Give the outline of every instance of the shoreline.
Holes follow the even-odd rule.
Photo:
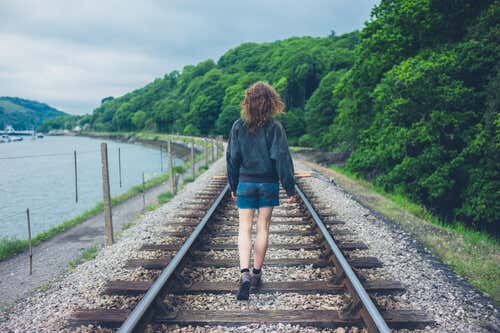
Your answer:
[[[175,146],[180,147],[190,151],[190,146],[187,141],[194,140],[195,146],[195,151],[202,153],[204,151],[200,147],[205,138],[166,134],[160,133],[136,132],[83,132],[68,134],[74,136],[83,136],[93,138],[101,138],[105,139],[131,143],[138,142],[147,145],[161,146],[162,145],[167,144],[168,140],[172,141],[173,149]]]
[[[65,274],[72,265],[86,255],[87,251],[93,248],[97,253],[102,249],[104,239],[102,201],[93,208],[90,217],[88,211],[69,221],[79,221],[64,225],[67,221],[53,228],[57,229],[45,238],[38,241],[33,247],[33,276],[28,276],[27,259],[27,252],[25,248],[0,262],[0,292],[3,296],[0,302],[0,312],[7,311],[13,304],[38,290],[47,288]],[[143,210],[142,186],[138,184],[119,196],[112,199],[114,236],[119,239],[124,230],[135,224],[140,216],[170,200],[161,200],[159,196],[169,192],[168,172],[147,181],[145,194],[146,204]],[[182,190],[186,183],[191,182],[190,161],[186,161],[181,168],[178,191]],[[205,171],[202,154],[198,154],[196,158],[196,177]],[[8,284],[1,281],[9,282]]]
[[[70,219],[64,221],[46,230],[41,232],[32,238],[32,245],[37,246],[42,243],[49,240],[55,236],[83,223],[103,212],[103,201],[99,201],[91,208]],[[83,133],[68,133],[67,136],[82,136],[92,138],[101,138],[121,142],[130,142],[130,138],[136,138],[131,143],[137,142],[144,145],[160,146],[166,144],[167,140],[162,140],[143,138],[132,135],[122,135],[122,133],[112,133],[87,132]],[[28,239],[13,237],[0,238],[0,263],[9,259],[17,255],[21,255],[28,250]],[[180,166],[176,166],[182,168],[181,174],[185,172],[191,164],[187,159],[190,149],[189,145],[179,140],[172,140],[172,148],[174,152],[178,153],[178,158],[182,159],[184,163]],[[141,195],[143,187],[139,184],[132,187],[119,195],[112,198],[112,208],[126,201],[135,196]],[[168,180],[168,173],[154,177],[146,181],[145,191],[147,191],[155,187]],[[195,156],[204,153],[195,142]],[[196,162],[200,160],[195,157]]]

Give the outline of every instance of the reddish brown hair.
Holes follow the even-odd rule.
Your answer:
[[[257,128],[262,126],[271,118],[283,113],[283,110],[285,105],[276,91],[272,86],[265,82],[260,81],[255,83],[245,90],[245,97],[241,103],[242,113],[242,117],[249,128],[251,132],[255,132]]]

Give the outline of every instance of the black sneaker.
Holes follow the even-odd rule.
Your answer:
[[[252,270],[251,279],[251,287],[254,288],[258,288],[261,286],[262,282],[262,271],[261,271],[257,274],[253,273],[253,271]]]
[[[241,274],[239,291],[238,292],[237,296],[237,300],[247,300],[249,299],[249,295],[251,283],[251,279],[250,274],[249,272],[245,272]]]

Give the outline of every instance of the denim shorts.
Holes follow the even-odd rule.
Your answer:
[[[263,207],[270,207],[279,206],[279,183],[277,182],[262,183],[252,182],[240,182],[237,187],[236,195],[237,207],[244,209],[251,209],[249,208],[257,209]]]

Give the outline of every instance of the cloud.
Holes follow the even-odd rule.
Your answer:
[[[210,58],[217,60],[226,50],[247,41],[264,42],[296,36],[327,36],[333,28],[338,34],[361,28],[376,0],[311,0],[306,3],[302,1],[256,0],[250,2],[229,0],[209,1],[176,0],[172,1],[96,1],[25,1],[7,0],[0,5],[0,94],[40,100],[70,113],[80,114],[91,112],[105,95],[119,96],[171,71]]]

